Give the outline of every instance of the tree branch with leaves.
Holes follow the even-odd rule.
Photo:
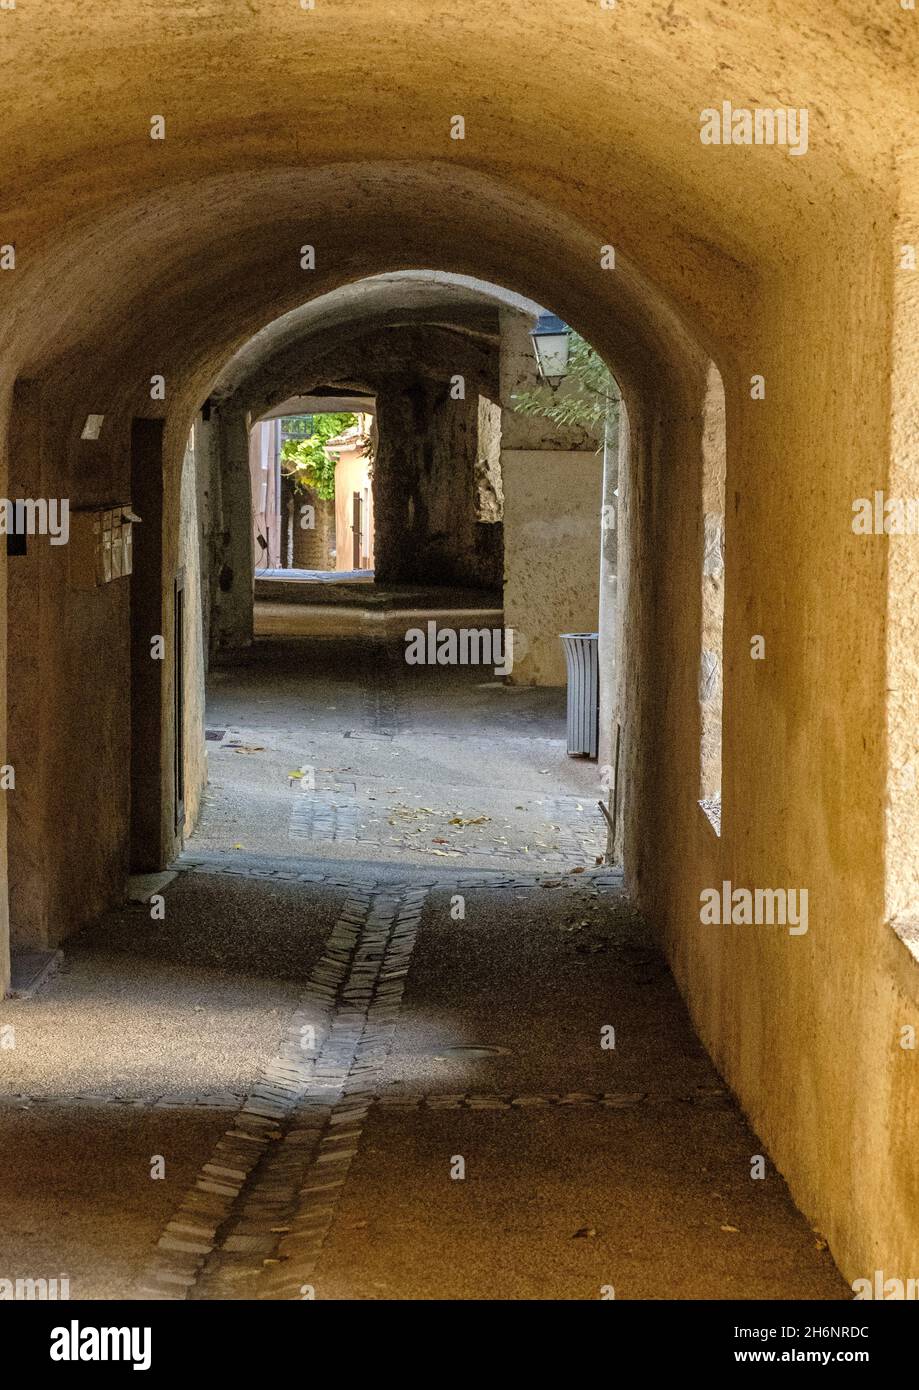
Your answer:
[[[283,441],[280,454],[282,472],[295,489],[310,489],[322,500],[332,500],[335,494],[335,459],[325,447],[328,442],[358,423],[358,415],[348,412],[326,412],[313,415],[313,433],[306,438],[289,438]]]
[[[611,428],[618,421],[619,393],[615,380],[600,356],[580,335],[571,332],[568,363],[563,393],[543,381],[533,388],[512,394],[513,409],[523,414],[545,418],[561,427],[581,426],[594,434]]]

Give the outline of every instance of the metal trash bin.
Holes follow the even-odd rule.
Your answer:
[[[567,755],[585,755],[591,758],[598,757],[599,688],[598,633],[568,633],[560,635],[564,647],[567,667]]]

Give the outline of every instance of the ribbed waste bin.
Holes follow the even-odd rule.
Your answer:
[[[569,755],[584,755],[596,759],[598,751],[599,683],[598,650],[598,633],[569,633],[561,635],[567,666],[567,751]]]

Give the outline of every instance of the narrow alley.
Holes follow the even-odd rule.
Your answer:
[[[492,0],[118,0],[0,0],[0,700],[0,1302],[16,1302],[29,1366],[108,1359],[175,1380],[193,1349],[214,1381],[250,1339],[264,1375],[302,1372],[314,1302],[354,1346],[348,1303],[425,1303],[421,1333],[436,1331],[432,1304],[476,1303],[469,1352],[532,1300],[533,1347],[546,1340],[542,1303],[606,1302],[594,1315],[643,1374],[762,1361],[864,1364],[876,1376],[908,1345],[909,1320],[877,1304],[919,1300],[919,558],[919,0],[587,0],[507,6]]]
[[[596,804],[596,765],[566,757],[560,692],[483,681],[481,669],[402,666],[371,607],[358,609],[373,636],[265,637],[211,671],[207,720],[210,777],[200,825],[170,873],[132,880],[132,901],[69,943],[63,965],[33,996],[0,1005],[18,1037],[0,1105],[1,1149],[18,1157],[0,1200],[0,1220],[13,1264],[68,1278],[72,1298],[341,1299],[844,1298],[848,1293],[821,1238],[796,1210],[769,1160],[762,1181],[749,1180],[760,1145],[694,1035],[664,959],[624,894],[620,872],[601,865],[606,836]],[[38,1155],[53,1148],[54,1172],[37,1188],[31,1178]],[[325,610],[326,633],[343,614]],[[299,608],[281,626],[305,624]]]
[[[203,818],[188,847],[228,852],[238,849],[274,855],[303,853],[309,843],[326,855],[444,868],[503,868],[508,860],[536,869],[593,866],[605,854],[607,825],[597,804],[604,794],[596,762],[566,756],[564,689],[509,684],[484,666],[408,665],[401,633],[439,618],[481,629],[489,619],[501,621],[500,608],[443,608],[406,609],[419,601],[418,593],[388,599],[377,593],[365,608],[357,592],[347,603],[256,605],[256,624],[269,630],[255,645],[224,657],[210,672],[206,736],[210,771]]]

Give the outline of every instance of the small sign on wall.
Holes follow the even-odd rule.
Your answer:
[[[70,556],[70,587],[81,590],[90,590],[131,575],[133,567],[133,525],[142,519],[132,511],[130,503],[99,509],[86,509],[74,510],[71,515]]]

